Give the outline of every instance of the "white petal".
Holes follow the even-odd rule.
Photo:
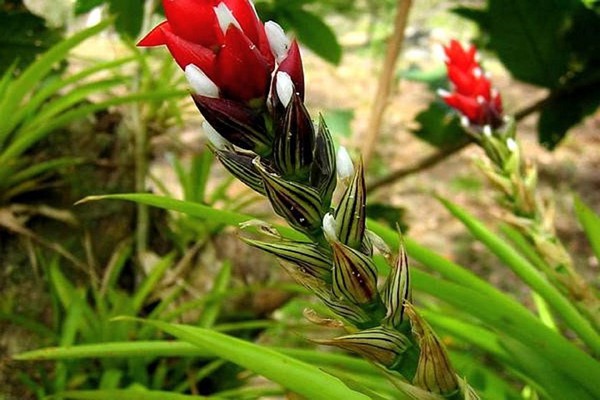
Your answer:
[[[208,97],[217,98],[219,97],[219,89],[215,83],[199,68],[193,64],[188,64],[185,68],[185,75],[194,93],[204,96]]]
[[[450,92],[444,89],[439,88],[436,92],[440,97],[445,98],[449,97],[451,94]]]
[[[348,152],[346,148],[342,146],[339,147],[336,157],[336,166],[338,178],[341,180],[350,179],[354,174],[354,167],[352,161]]]
[[[277,61],[279,63],[284,60],[288,53],[289,48],[291,43],[289,39],[280,25],[273,21],[267,21],[265,24],[265,32],[270,45],[271,50]]]
[[[230,147],[232,145],[228,141],[217,132],[207,121],[203,121],[202,126],[204,132],[207,138],[212,145],[218,150],[224,150]]]
[[[467,116],[461,115],[460,119],[460,123],[463,128],[469,128],[470,126],[470,122]]]
[[[483,126],[483,134],[488,137],[491,137],[492,135],[492,130],[490,125],[487,125]]]
[[[292,96],[294,92],[294,85],[288,73],[279,71],[281,72],[277,72],[276,79],[276,88],[277,94],[284,107],[288,106],[291,100]]]
[[[508,138],[506,141],[506,145],[508,149],[510,152],[514,152],[518,149],[518,145],[516,141],[512,138]]]
[[[337,230],[336,222],[334,216],[330,213],[328,213],[324,216],[322,225],[323,231],[325,237],[329,242],[338,240],[336,232]]]
[[[236,26],[237,28],[241,30],[241,26],[235,17],[232,12],[225,3],[222,2],[218,4],[218,6],[213,8],[218,20],[219,25],[223,33],[225,34],[229,26],[232,25]]]

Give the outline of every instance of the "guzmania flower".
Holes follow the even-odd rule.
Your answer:
[[[259,19],[252,3],[247,0],[163,0],[163,5],[167,20],[156,27],[139,42],[138,46],[151,46],[166,45],[179,66],[186,71],[186,75],[197,93],[209,97],[219,97],[237,101],[248,102],[255,99],[266,99],[271,88],[271,76],[275,67],[275,59],[265,27]],[[277,42],[279,56],[285,58],[289,45]]]
[[[293,96],[304,99],[304,77],[301,57],[297,41],[289,39],[279,25],[271,21],[264,24],[260,21],[252,2],[248,0],[162,0],[167,19],[156,27],[139,42],[139,46],[151,46],[166,45],[175,60],[184,71],[192,90],[192,96],[199,110],[206,119],[205,130],[218,133],[225,141],[212,134],[209,139],[218,139],[215,147],[221,149],[228,143],[260,155],[271,154],[275,135],[273,131],[283,119]]]
[[[441,89],[437,92],[449,106],[460,112],[463,116],[463,124],[481,128],[488,126],[492,129],[497,129],[503,125],[503,110],[501,97],[497,90],[493,88],[488,74],[484,72],[478,61],[477,50],[472,44],[466,49],[456,40],[452,40],[449,45],[444,47],[448,77],[452,85],[452,92]]]

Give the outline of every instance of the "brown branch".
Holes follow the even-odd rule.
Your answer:
[[[423,158],[411,166],[399,169],[380,179],[370,184],[368,188],[369,193],[393,183],[407,176],[430,168],[443,161],[467,146],[473,142],[469,141],[460,143],[458,145],[442,149],[428,156]]]
[[[410,9],[412,4],[412,0],[398,0],[397,12],[394,25],[394,31],[388,43],[383,69],[379,77],[378,85],[369,122],[362,154],[365,166],[368,164],[373,155],[378,138],[383,117],[388,101],[391,90],[396,63],[401,50],[404,39],[404,34]]]
[[[418,161],[413,165],[396,170],[369,185],[368,189],[369,193],[391,184],[405,177],[422,171],[430,168],[442,162],[453,155],[457,153],[472,143],[472,141],[466,141],[454,146],[438,150],[438,151],[425,157]],[[539,110],[553,98],[552,93],[546,97],[517,111],[514,115],[515,120],[519,121]]]

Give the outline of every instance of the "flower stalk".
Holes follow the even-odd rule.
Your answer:
[[[484,150],[486,158],[476,159],[476,165],[500,195],[498,201],[505,211],[502,216],[504,220],[516,228],[527,238],[544,260],[548,267],[540,271],[572,301],[583,315],[600,331],[600,301],[591,288],[575,268],[573,260],[556,234],[554,222],[554,208],[551,200],[542,198],[537,191],[537,167],[524,157],[517,138],[515,120],[503,114],[502,100],[499,93],[492,85],[489,74],[485,73],[479,63],[476,49],[473,45],[465,48],[454,39],[445,49],[448,77],[452,85],[452,91],[440,90],[438,92],[445,102],[461,114],[461,123],[479,146]]]
[[[322,117],[315,123],[304,104],[304,77],[301,57],[297,41],[289,39],[275,22],[262,23],[248,0],[199,1],[185,0],[163,0],[167,20],[149,33],[139,44],[147,46],[165,44],[177,62],[185,71],[193,91],[192,97],[206,121],[205,128],[210,142],[209,147],[229,172],[249,187],[267,198],[275,212],[292,227],[306,236],[308,241],[261,241],[244,237],[246,243],[276,256],[289,274],[328,306],[340,322],[335,322],[312,315],[310,320],[327,321],[327,325],[344,326],[349,334],[321,342],[360,354],[385,369],[399,373],[419,390],[459,399],[473,398],[473,392],[451,369],[442,344],[424,324],[413,307],[408,319],[405,312],[411,300],[410,279],[407,256],[403,249],[392,264],[385,284],[380,287],[374,256],[374,243],[380,249],[382,240],[366,229],[366,188],[362,162],[354,163],[343,149],[336,153],[331,135]],[[333,202],[333,193],[339,184],[342,196]]]

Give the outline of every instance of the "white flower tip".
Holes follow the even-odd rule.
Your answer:
[[[451,94],[450,92],[444,89],[440,88],[435,92],[440,96],[440,97],[445,98],[449,97]]]
[[[492,130],[490,125],[484,125],[483,128],[483,134],[488,137],[491,137],[492,135]]]
[[[461,115],[460,119],[460,123],[463,128],[468,128],[470,127],[470,123],[469,119],[465,115]]]
[[[276,87],[277,95],[283,106],[287,108],[292,98],[294,91],[294,85],[289,74],[281,71],[277,72],[276,79]]]
[[[476,102],[477,100],[478,104],[484,104],[485,102],[485,98],[483,96],[479,95],[476,98]]]
[[[512,138],[508,138],[506,141],[506,145],[508,149],[510,152],[514,152],[518,149],[518,145],[516,141]]]
[[[341,145],[336,155],[336,166],[338,178],[341,180],[350,179],[354,174],[354,167],[352,161],[348,152],[346,148]]]
[[[241,26],[235,17],[232,12],[224,2],[220,2],[217,6],[213,8],[217,18],[219,25],[221,29],[224,34],[226,33],[229,26],[232,25],[236,26],[237,28],[241,30]]]
[[[199,68],[193,64],[188,64],[185,68],[185,76],[189,83],[194,93],[207,97],[218,98],[219,96],[219,89],[215,83]]]
[[[480,78],[483,74],[483,72],[481,68],[479,67],[475,67],[473,70],[473,74],[476,78]]]
[[[290,39],[286,36],[284,31],[280,25],[273,21],[267,21],[265,24],[265,32],[272,52],[275,57],[277,62],[279,63],[284,60],[288,53],[289,48],[291,44]]]
[[[337,241],[337,227],[336,222],[334,217],[331,213],[327,213],[323,218],[322,227],[325,238],[330,242]]]
[[[218,150],[224,150],[230,147],[230,143],[215,130],[207,121],[203,121],[202,127],[207,138],[212,145]]]

